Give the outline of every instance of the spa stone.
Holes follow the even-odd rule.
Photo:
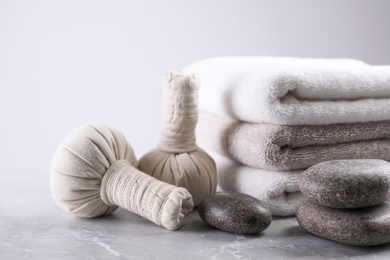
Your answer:
[[[351,208],[364,207],[376,205],[385,201],[389,198],[390,180],[390,163],[382,160],[366,159],[362,160],[339,160],[329,161],[317,164],[306,170],[302,175],[300,183],[301,190],[304,196],[313,202],[325,206],[335,208]]]
[[[235,192],[217,192],[200,203],[198,210],[200,217],[207,223],[212,226],[225,231],[241,234],[253,234],[258,233],[266,229],[270,225],[272,218],[271,212],[266,205],[256,198],[253,197],[246,194]]]
[[[296,216],[299,224],[307,231],[315,235],[342,243],[351,245],[366,246],[370,246],[382,244],[390,242],[390,204],[387,202],[371,207],[351,209],[337,209],[321,206],[306,200],[298,209]]]

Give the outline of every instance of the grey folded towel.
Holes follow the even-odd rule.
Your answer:
[[[197,130],[198,144],[207,149],[232,158],[241,163],[252,167],[273,170],[291,170],[304,169],[321,162],[339,159],[381,159],[390,161],[390,121],[324,125],[280,125],[261,123],[248,123],[240,122],[224,117],[205,112],[201,112]]]

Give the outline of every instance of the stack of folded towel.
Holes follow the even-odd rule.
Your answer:
[[[307,168],[320,162],[338,159],[381,159],[390,161],[390,66],[372,66],[356,60],[342,59],[310,59],[263,57],[226,57],[199,61],[187,67],[184,71],[199,74],[202,82],[199,97],[200,116],[197,131],[198,144],[212,155],[217,163],[219,188],[223,190],[244,192],[268,202],[273,214],[279,216],[294,215],[302,196],[299,190],[299,174]]]

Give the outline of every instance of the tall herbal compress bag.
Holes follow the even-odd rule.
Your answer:
[[[194,74],[186,74],[180,71],[176,71],[166,74],[163,80],[163,108],[162,127],[160,137],[160,142],[156,148],[143,156],[139,162],[139,169],[144,172],[158,179],[180,187],[185,187],[191,194],[196,207],[200,202],[215,192],[217,183],[216,176],[216,166],[214,160],[203,150],[196,145],[195,129],[198,121],[198,92],[200,81],[198,77]]]

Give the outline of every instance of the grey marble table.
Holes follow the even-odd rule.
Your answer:
[[[358,247],[344,245],[314,236],[306,232],[299,226],[294,218],[280,218],[274,219],[270,227],[260,235],[238,235],[225,232],[210,227],[200,219],[196,211],[192,212],[186,219],[182,227],[176,231],[170,231],[156,225],[132,213],[119,209],[110,216],[93,219],[81,219],[73,216],[63,211],[55,204],[50,195],[48,173],[44,171],[1,171],[0,176],[0,259],[185,259],[343,259],[347,258],[356,259],[390,259],[390,244],[373,247]]]

